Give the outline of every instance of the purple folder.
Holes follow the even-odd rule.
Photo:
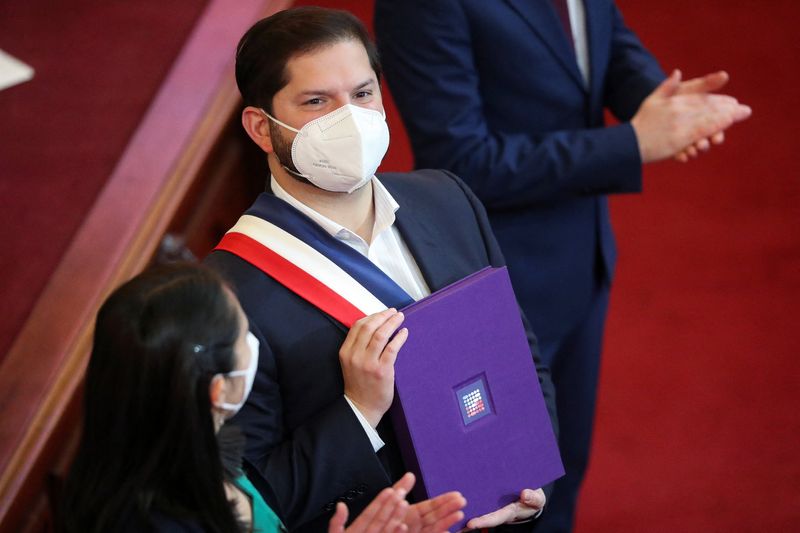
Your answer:
[[[456,526],[463,529],[467,519],[493,511],[516,500],[522,488],[539,488],[564,474],[563,468],[515,297],[505,268],[485,268],[403,309],[409,338],[401,350],[395,365],[396,393],[391,415],[405,465],[418,476],[413,496],[418,500],[454,490],[460,491],[468,501],[463,522]]]

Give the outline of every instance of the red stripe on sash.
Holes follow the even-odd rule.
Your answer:
[[[297,266],[257,241],[244,234],[236,232],[228,232],[213,250],[224,250],[237,256],[260,269],[290,290],[321,310],[336,319],[349,328],[359,319],[365,317],[364,313],[330,288]]]

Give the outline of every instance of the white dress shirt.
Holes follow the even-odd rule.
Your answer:
[[[415,260],[395,225],[395,212],[399,209],[399,205],[375,176],[372,180],[374,211],[374,221],[371,243],[367,243],[363,238],[304,204],[292,196],[271,177],[271,187],[275,196],[285,201],[315,222],[330,235],[357,251],[367,258],[403,289],[416,301],[431,293]],[[385,444],[348,397],[344,397],[353,410],[369,438],[376,453]]]
[[[585,86],[589,86],[590,79],[588,42],[586,28],[586,20],[585,7],[582,0],[567,0],[571,31],[573,37],[573,41],[578,67],[584,80]]]

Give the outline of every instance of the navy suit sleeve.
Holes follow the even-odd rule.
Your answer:
[[[468,12],[464,2],[453,0],[406,0],[402,2],[377,0],[375,27],[386,77],[409,134],[418,167],[445,167],[460,175],[490,210],[519,208],[560,197],[613,192],[634,192],[640,190],[641,162],[635,135],[630,124],[592,128],[568,128],[552,131],[539,131],[534,123],[528,132],[511,132],[493,126],[486,114],[486,99],[500,96],[486,95],[475,59],[474,26],[482,24],[481,9],[494,10],[493,3],[474,4],[475,13]],[[648,92],[644,78],[636,76],[637,81],[625,80],[638,64],[634,62],[608,73],[607,86],[612,90],[607,103],[618,116],[627,118]],[[639,41],[615,18],[614,61],[625,64],[633,56],[646,62],[647,52],[635,45]],[[546,105],[523,95],[510,104],[527,108]],[[536,80],[530,72],[518,72],[508,76],[530,77],[533,84]],[[495,50],[496,61],[502,62],[505,50]],[[638,89],[634,95],[625,92],[630,86]]]

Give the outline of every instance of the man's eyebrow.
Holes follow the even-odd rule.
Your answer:
[[[354,91],[357,91],[375,83],[375,79],[370,79],[363,82],[354,88]]]
[[[298,93],[298,95],[303,97],[308,96],[329,96],[334,93],[330,91],[323,90],[321,89],[317,90],[311,89],[313,90],[308,90]]]
[[[312,89],[303,91],[298,94],[300,96],[328,96],[332,95],[336,91],[332,91],[320,89]],[[354,87],[353,91],[357,91],[374,84],[376,80],[370,79],[361,83]]]

